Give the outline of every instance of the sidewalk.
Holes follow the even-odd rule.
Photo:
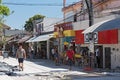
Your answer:
[[[24,73],[26,74],[29,73],[27,74],[31,73],[29,74],[33,73],[48,72],[65,72],[69,71],[68,68],[70,68],[66,65],[55,66],[54,62],[50,60],[36,59],[35,60],[29,61],[30,60],[25,60],[24,63],[24,71],[20,71],[20,73]],[[6,58],[4,59],[0,58],[0,62],[1,61],[13,66],[18,66],[18,60],[14,58],[8,57],[10,58]],[[72,71],[80,71],[81,69],[74,67],[73,66]]]
[[[35,59],[31,61],[27,60],[24,61],[24,71],[17,71],[14,73],[21,75],[49,75],[47,76],[51,75],[60,76],[64,76],[71,77],[75,79],[75,78],[79,78],[78,79],[82,77],[82,78],[85,77],[97,77],[110,75],[109,76],[111,75],[114,76],[119,76],[120,74],[120,73],[116,73],[104,72],[105,71],[101,72],[100,72],[96,70],[91,71],[87,72],[82,70],[84,69],[81,69],[75,66],[72,67],[72,71],[69,71],[68,68],[70,68],[66,65],[55,66],[54,62],[50,60],[36,59]],[[3,59],[0,57],[0,61],[5,62],[10,65],[15,66],[19,65],[18,64],[18,60],[17,60],[14,58],[9,57],[7,60],[7,58]],[[13,79],[16,80],[18,79]]]

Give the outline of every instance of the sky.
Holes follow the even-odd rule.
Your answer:
[[[54,18],[63,18],[63,14],[61,9],[63,8],[62,3],[63,5],[63,0],[3,0],[3,3],[25,3],[40,4],[58,4],[62,6],[46,6],[48,5],[40,6],[29,6],[13,5],[3,4],[9,7],[11,11],[14,11],[14,13],[13,13],[7,17],[5,17],[5,21],[6,19],[5,24],[6,24],[12,28],[13,29],[18,29],[22,30],[25,24],[25,20],[26,21],[31,17],[37,14],[39,14],[43,15],[47,17]],[[71,4],[79,1],[81,0],[66,0],[66,4]]]

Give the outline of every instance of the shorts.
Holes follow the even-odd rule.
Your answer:
[[[24,59],[22,58],[18,58],[18,61],[19,63],[23,63]]]
[[[54,58],[58,58],[58,54],[56,52],[54,55]]]
[[[68,59],[68,65],[71,66],[72,66],[73,62],[71,59]]]

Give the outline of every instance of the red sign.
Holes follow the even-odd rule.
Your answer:
[[[73,29],[72,22],[65,22],[67,23],[58,24],[54,26],[54,31],[57,32],[57,28],[61,28],[61,26],[63,30],[72,30]]]
[[[83,44],[84,42],[84,34],[82,34],[83,30],[77,30],[79,31],[75,31],[75,36],[76,34],[75,39],[75,43],[78,44]]]
[[[98,37],[98,43],[101,44],[117,44],[118,42],[118,30],[116,28],[115,30],[111,30],[103,31],[99,32]]]

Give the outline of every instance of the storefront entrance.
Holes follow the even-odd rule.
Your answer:
[[[96,60],[95,63],[95,67],[98,68],[103,68],[103,46],[101,45],[95,45],[95,50],[98,48],[99,50],[98,57],[95,55]],[[97,52],[95,52],[95,53],[96,53]],[[98,62],[97,60],[98,59]]]
[[[110,70],[111,66],[111,48],[109,47],[105,47],[105,68],[109,68]]]

